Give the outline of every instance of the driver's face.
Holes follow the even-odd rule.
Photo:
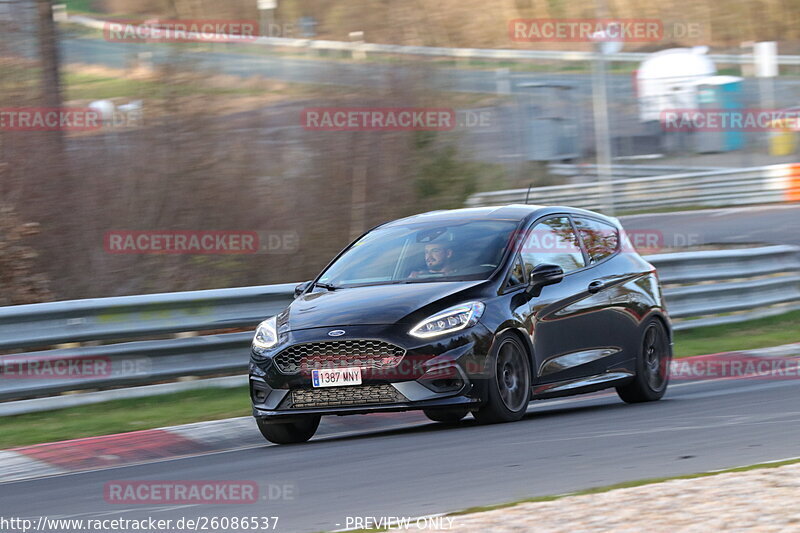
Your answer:
[[[443,269],[446,266],[449,259],[452,255],[452,250],[442,245],[436,244],[425,245],[425,259],[428,269],[434,271]]]

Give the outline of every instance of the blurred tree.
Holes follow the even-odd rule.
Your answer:
[[[52,0],[37,0],[39,47],[42,77],[41,81],[42,101],[47,107],[58,108],[62,106],[62,96],[59,69],[59,61],[56,28],[52,13]]]
[[[57,29],[53,19],[52,0],[36,0],[38,24],[39,59],[41,80],[39,84],[41,105],[53,109],[61,109],[63,105],[58,45],[57,38]],[[66,207],[65,213],[70,213],[74,206],[73,186],[69,181],[66,160],[64,132],[60,129],[60,125],[52,131],[44,131],[37,134],[41,141],[41,159],[38,163],[48,172],[50,179],[57,183],[66,183],[66,186],[57,197],[54,193],[46,200],[55,205]],[[65,217],[65,222],[69,221],[69,217]]]
[[[33,248],[23,244],[24,239],[38,233],[39,225],[35,223],[22,223],[11,206],[0,204],[0,306],[34,303],[52,300],[53,296],[49,288],[49,279],[43,274],[35,272],[35,259],[38,255]]]
[[[412,142],[417,152],[414,159],[416,162],[415,183],[417,198],[416,205],[419,211],[430,209],[449,209],[463,207],[465,199],[477,190],[479,182],[490,173],[488,165],[461,158],[455,145],[450,144],[436,143],[436,132],[415,132]]]

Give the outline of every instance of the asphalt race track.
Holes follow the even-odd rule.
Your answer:
[[[800,205],[794,204],[783,205],[739,207],[655,214],[645,214],[619,217],[627,231],[657,232],[661,235],[660,244],[668,248],[698,245],[721,244],[756,243],[800,245]]]
[[[364,430],[365,417],[352,417],[353,433],[317,437],[305,445],[281,446],[260,443],[221,453],[2,484],[0,490],[3,517],[128,518],[178,519],[184,517],[279,516],[278,531],[315,531],[345,528],[347,516],[421,516],[535,496],[556,494],[626,481],[699,472],[800,456],[800,382],[796,379],[775,380],[729,379],[692,382],[674,382],[663,401],[629,406],[610,393],[533,403],[526,418],[518,423],[480,427],[470,418],[451,428],[428,422],[418,414],[408,413],[404,428],[388,430]],[[262,503],[246,505],[114,505],[104,502],[104,483],[122,480],[252,480],[264,494]],[[290,488],[278,499],[268,499],[269,486]]]

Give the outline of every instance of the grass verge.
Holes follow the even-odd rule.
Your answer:
[[[202,389],[147,398],[113,401],[100,404],[68,408],[54,411],[3,417],[0,435],[0,449],[31,444],[140,430],[251,414],[247,387],[227,389]],[[800,341],[796,327],[800,320],[800,310],[782,315],[735,324],[699,328],[675,332],[675,357],[682,357],[727,351],[758,348]]]
[[[65,0],[67,12],[71,15],[78,13],[95,14],[99,13],[96,4],[99,0]]]
[[[249,415],[251,411],[247,387],[203,389],[137,399],[119,400],[46,412],[24,414],[0,418],[3,429],[0,433],[0,449],[33,444],[132,431],[232,417]]]
[[[800,310],[779,315],[738,323],[701,327],[688,330],[676,331],[674,337],[674,357],[684,357],[729,351],[754,349],[791,343],[800,342],[800,333],[797,328],[800,323]]]

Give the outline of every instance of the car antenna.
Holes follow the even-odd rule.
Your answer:
[[[525,203],[526,205],[528,204],[529,196],[531,191],[532,185],[532,183],[530,183],[526,195]]]

